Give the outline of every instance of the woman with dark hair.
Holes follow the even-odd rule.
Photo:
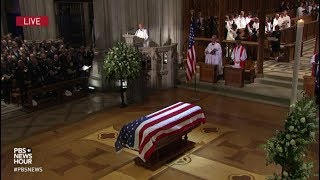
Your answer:
[[[280,45],[281,35],[280,26],[278,25],[275,26],[275,31],[273,31],[272,36],[273,37],[272,40],[271,45],[272,49],[273,57],[275,57],[276,62],[277,61],[279,57],[280,53]]]

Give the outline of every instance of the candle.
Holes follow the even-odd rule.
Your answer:
[[[304,20],[303,19],[299,19],[297,22],[297,26],[303,26],[304,24]]]
[[[297,100],[297,95],[298,81],[298,77],[300,66],[301,47],[303,41],[302,40],[303,33],[304,21],[305,20],[301,19],[297,21],[297,27],[295,45],[295,54],[294,65],[292,83],[292,88],[290,104],[291,105],[295,104]]]

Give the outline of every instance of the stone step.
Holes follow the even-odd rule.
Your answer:
[[[197,82],[197,91],[201,91],[206,92],[217,94],[225,96],[238,98],[253,101],[274,105],[285,107],[289,107],[290,101],[291,89],[283,87],[274,86],[256,83],[250,84],[246,84],[244,88],[237,88],[226,86],[224,85],[224,81],[220,81],[214,84],[210,83]],[[178,87],[190,89],[194,90],[194,82],[188,83],[181,83]]]
[[[272,79],[277,80],[283,81],[292,82],[292,77],[283,76],[268,74],[264,74],[264,78]],[[299,83],[303,83],[303,79],[299,78],[298,81]]]
[[[292,81],[282,80],[280,79],[268,78],[264,77],[266,78],[256,78],[255,81],[257,83],[269,85],[283,87],[288,88],[292,88]],[[303,90],[303,82],[298,82],[298,89]]]

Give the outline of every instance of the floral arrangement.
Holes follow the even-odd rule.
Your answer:
[[[124,100],[123,83],[126,80],[130,80],[134,79],[139,76],[139,75],[141,68],[141,55],[139,51],[131,46],[127,45],[126,43],[120,42],[117,45],[110,49],[106,55],[104,59],[104,64],[103,68],[107,78],[109,79],[116,80],[120,80],[121,82],[121,92],[122,106],[125,106]]]
[[[267,155],[266,159],[267,161],[267,165],[274,163],[277,165],[281,165],[282,169],[281,174],[274,173],[273,176],[268,177],[268,179],[278,180],[293,179],[306,180],[310,178],[313,174],[312,175],[313,162],[306,163],[304,161],[309,145],[316,142],[316,135],[318,131],[318,125],[319,117],[317,117],[317,106],[313,100],[309,98],[304,95],[296,104],[291,106],[291,111],[288,115],[285,121],[285,126],[283,131],[277,131],[275,136],[268,140],[264,147]]]

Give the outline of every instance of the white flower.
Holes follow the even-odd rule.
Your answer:
[[[315,132],[310,132],[310,135],[313,139],[315,136]]]
[[[290,108],[294,108],[295,106],[295,104],[291,104],[290,107]]]
[[[301,124],[302,123],[305,123],[306,121],[306,119],[304,117],[300,119]]]
[[[278,146],[277,149],[279,152],[283,152],[283,151],[282,147]]]
[[[290,134],[286,134],[286,137],[289,141],[291,137]]]
[[[290,144],[291,143],[286,142],[286,143],[287,148]]]
[[[289,130],[292,131],[294,130],[294,126],[289,126]]]
[[[290,142],[291,145],[295,145],[296,144],[295,140],[292,139]]]
[[[283,174],[286,178],[288,175],[289,174],[285,171],[283,171]]]

